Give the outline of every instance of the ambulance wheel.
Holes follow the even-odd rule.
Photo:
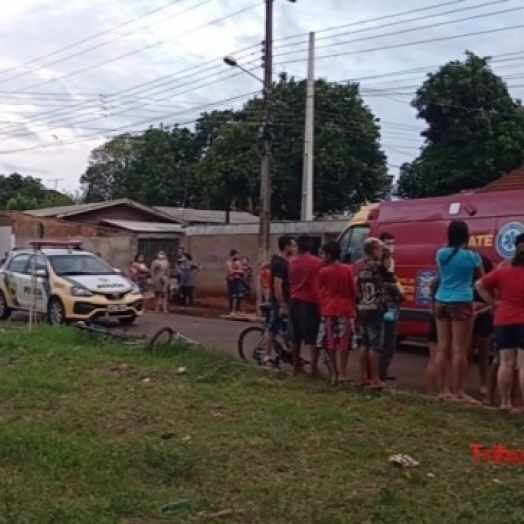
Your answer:
[[[61,326],[66,324],[65,310],[62,301],[57,297],[53,297],[49,300],[48,307],[48,319],[51,324],[57,326]]]
[[[6,320],[9,318],[12,313],[12,311],[7,305],[6,299],[4,294],[1,290],[0,293],[0,320]]]

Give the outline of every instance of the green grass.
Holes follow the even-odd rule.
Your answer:
[[[511,449],[523,448],[524,418],[445,405],[408,394],[372,395],[334,388],[319,382],[291,379],[254,369],[221,354],[180,347],[156,356],[136,348],[117,346],[70,330],[42,327],[32,334],[18,328],[0,333],[0,524],[139,524],[209,522],[209,514],[230,509],[230,513],[210,521],[247,524],[482,523],[522,523],[524,511],[524,479],[522,466],[473,465],[469,443],[502,444]],[[405,452],[421,463],[419,467],[403,470],[388,464],[389,455]],[[159,511],[164,505],[183,500],[168,515]],[[179,366],[187,367],[187,374],[177,374]]]

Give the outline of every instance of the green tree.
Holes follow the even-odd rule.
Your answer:
[[[14,173],[8,176],[0,175],[0,209],[23,211],[33,209],[74,204],[71,198],[57,191],[47,189],[40,180],[29,176],[25,177],[17,173]]]
[[[400,197],[417,197],[445,195],[483,186],[524,163],[524,110],[519,100],[513,100],[504,81],[491,70],[488,57],[479,57],[468,51],[464,61],[453,61],[443,66],[435,73],[430,75],[417,92],[412,104],[421,119],[427,121],[427,127],[422,135],[425,139],[425,144],[418,158],[411,163],[402,165],[396,190]]]
[[[390,189],[390,181],[386,169],[386,159],[379,146],[380,130],[371,112],[363,103],[357,85],[334,85],[320,79],[316,84],[315,157],[314,171],[315,213],[321,215],[356,208],[366,200],[375,200],[384,196]],[[202,162],[208,177],[213,171],[216,179],[211,187],[215,195],[226,191],[215,202],[225,202],[229,196],[237,209],[257,210],[259,203],[260,143],[258,138],[262,112],[262,100],[256,96],[246,104],[242,111],[232,114],[215,115],[216,132],[208,134],[213,138]],[[300,213],[302,182],[306,84],[282,76],[274,87],[274,96],[273,157],[271,178],[272,192],[272,217],[279,219],[299,219]]]
[[[201,114],[193,131],[177,126],[152,128],[139,137],[122,136],[93,151],[88,169],[82,178],[88,201],[111,199],[126,196],[150,205],[178,205],[222,209],[231,205],[234,209],[257,212],[259,205],[262,105],[262,99],[256,97],[246,102],[241,110],[219,110]],[[335,85],[319,79],[316,84],[315,155],[315,213],[321,215],[356,208],[365,201],[381,198],[390,190],[391,183],[386,170],[386,158],[379,145],[380,133],[378,122],[360,97],[357,84]],[[300,214],[306,84],[282,76],[274,86],[274,124],[270,130],[273,138],[273,158],[271,175],[272,193],[272,217],[278,219],[298,219]]]

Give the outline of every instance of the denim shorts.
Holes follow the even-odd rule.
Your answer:
[[[269,322],[267,326],[267,332],[274,336],[277,336],[283,332],[286,331],[288,322],[287,318],[283,318],[280,314],[280,308],[278,303],[271,303],[271,307],[269,315]]]
[[[382,351],[384,342],[384,332],[385,324],[383,311],[361,311],[359,314],[359,319],[362,341],[362,348],[369,349],[376,351]]]
[[[500,350],[516,348],[524,350],[524,324],[515,324],[511,325],[495,326],[495,336],[497,347]]]

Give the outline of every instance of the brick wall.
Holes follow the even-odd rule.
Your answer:
[[[226,301],[226,263],[229,257],[230,249],[234,248],[243,256],[249,257],[256,274],[258,268],[257,264],[258,256],[258,225],[229,225],[227,226],[191,226],[187,228],[182,244],[192,256],[195,262],[202,264],[203,268],[196,278],[195,294],[200,303],[212,306],[217,305],[223,306]],[[278,237],[284,234],[294,235],[307,234],[318,237],[321,243],[338,237],[345,227],[347,221],[325,221],[327,222],[293,223],[272,223],[271,246],[269,251],[273,254],[278,252]]]
[[[105,260],[115,267],[127,271],[138,247],[138,240],[136,234],[85,224],[78,224],[55,219],[44,219],[21,213],[0,213],[0,226],[11,225],[15,238],[16,248],[29,247],[29,242],[37,238],[37,229],[40,222],[44,227],[44,238],[57,240],[64,239],[76,239],[82,241],[84,249],[93,252],[100,252]]]

